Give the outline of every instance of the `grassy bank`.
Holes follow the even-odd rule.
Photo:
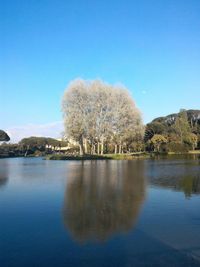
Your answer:
[[[146,153],[134,153],[130,154],[111,154],[97,155],[93,155],[75,156],[63,155],[59,154],[49,155],[45,157],[45,159],[50,160],[105,160],[109,159],[120,160],[130,160],[140,158],[145,158],[150,157],[150,154]]]
[[[79,156],[71,155],[59,154],[55,154],[45,155],[44,153],[40,155],[34,154],[27,155],[26,157],[44,157],[44,159],[49,160],[105,160],[109,159],[116,160],[129,160],[138,159],[151,158],[155,158],[158,156],[165,156],[170,155],[174,156],[179,155],[200,155],[200,150],[191,150],[193,151],[185,152],[170,152],[166,153],[150,152],[152,153],[146,152],[141,152],[126,154],[114,154],[94,155],[89,155]],[[24,155],[18,155],[0,154],[0,158],[9,158],[20,157],[24,157]]]
[[[191,154],[200,154],[200,150],[192,150],[187,153]]]
[[[182,154],[180,155],[189,154],[200,154],[200,150],[191,150],[187,152],[169,152],[166,154],[171,155],[177,155]]]

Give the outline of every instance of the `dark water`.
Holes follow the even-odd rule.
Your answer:
[[[39,158],[0,159],[0,267],[18,266],[22,267],[43,266],[127,266],[200,266],[200,160],[196,155],[189,158],[172,158],[149,160],[121,161],[45,161]]]

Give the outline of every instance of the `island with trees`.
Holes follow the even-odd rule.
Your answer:
[[[78,79],[71,82],[64,93],[62,101],[62,108],[64,124],[64,132],[61,140],[45,137],[31,137],[22,139],[18,144],[6,143],[11,139],[4,131],[0,130],[0,157],[9,156],[47,156],[48,159],[102,159],[106,158],[117,159],[129,159],[140,156],[145,156],[162,153],[168,154],[177,153],[200,153],[200,110],[187,110],[181,109],[180,112],[163,117],[159,117],[144,126],[142,119],[141,112],[137,107],[129,91],[122,85],[111,85],[99,80],[88,81],[86,80]]]

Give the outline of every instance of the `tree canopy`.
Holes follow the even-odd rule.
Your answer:
[[[163,143],[159,145],[159,150],[162,146],[166,151],[180,152],[187,151],[190,149],[195,149],[200,146],[200,110],[186,110],[182,109],[179,113],[175,114],[171,114],[165,117],[160,117],[155,119],[150,123],[146,125],[144,140],[147,144],[152,144],[152,138],[154,140],[156,136],[161,135],[165,138],[167,142],[163,142]]]
[[[81,153],[95,153],[95,152],[103,154],[105,149],[104,144],[115,146],[115,153],[117,149],[117,147],[120,154],[125,146],[126,147],[131,143],[139,136],[142,138],[143,134],[143,128],[141,115],[127,89],[122,86],[113,86],[105,83],[99,80],[87,81],[79,79],[70,83],[64,94],[62,104],[62,109],[64,118],[65,132],[68,139],[71,139],[79,143]]]
[[[2,130],[0,130],[0,141],[9,141],[10,139],[10,138],[6,132]]]

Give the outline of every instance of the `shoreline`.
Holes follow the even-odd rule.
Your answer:
[[[47,156],[44,158],[47,160],[129,160],[141,158],[148,158],[151,156],[147,153],[143,153],[137,154],[131,153],[133,154],[113,154],[95,155],[90,155],[76,156],[70,155],[72,156],[56,154]]]
[[[150,152],[138,152],[126,154],[113,154],[93,155],[87,154],[82,156],[78,155],[77,156],[73,155],[58,154],[40,155],[42,156],[36,155],[27,155],[26,157],[22,155],[11,155],[13,156],[5,155],[0,155],[0,159],[9,158],[31,158],[31,157],[35,158],[39,157],[43,157],[44,160],[127,160],[142,159],[155,158],[158,156],[168,156],[195,155],[200,155],[200,150],[195,150],[197,151],[179,152],[170,152],[166,153]]]
[[[45,157],[45,160],[127,160],[144,159],[155,158],[158,156],[173,156],[200,155],[200,151],[188,151],[190,152],[181,153],[177,152],[165,153],[150,152],[152,153],[146,152],[137,153],[123,154],[110,154],[98,155],[94,155],[74,156],[72,155],[70,156],[58,154],[50,155]]]

